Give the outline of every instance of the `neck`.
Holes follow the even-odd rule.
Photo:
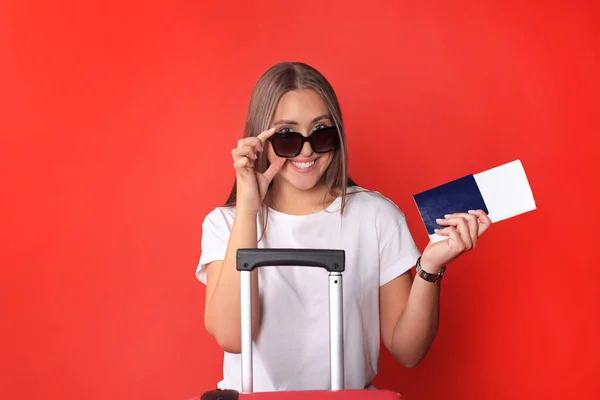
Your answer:
[[[306,215],[321,211],[329,206],[335,199],[335,195],[327,192],[327,188],[323,182],[310,189],[306,190],[301,190],[294,187],[287,182],[275,179],[269,193],[270,206],[276,210],[283,213],[295,215]]]

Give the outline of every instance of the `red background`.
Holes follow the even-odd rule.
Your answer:
[[[338,91],[347,125],[351,174],[361,185],[383,192],[402,208],[421,249],[427,237],[410,196],[435,185],[516,159],[523,161],[539,210],[494,225],[476,250],[451,265],[443,283],[441,329],[429,356],[415,369],[405,370],[383,352],[378,387],[401,390],[408,399],[599,398],[600,359],[598,318],[600,300],[596,241],[598,220],[599,45],[598,8],[593,1],[545,2],[543,6],[501,1],[474,2],[343,1],[263,2],[101,2],[97,4],[62,0],[54,2],[3,2],[0,11],[1,244],[2,248],[0,397],[26,399],[185,399],[213,388],[221,375],[221,353],[202,327],[204,286],[194,279],[204,215],[224,201],[234,177],[229,153],[241,133],[249,94],[258,76],[272,64],[284,60],[302,60],[319,68]]]

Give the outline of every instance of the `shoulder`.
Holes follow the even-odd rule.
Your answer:
[[[377,220],[403,222],[406,220],[405,215],[399,207],[388,197],[377,191],[371,190],[358,186],[354,186],[347,189],[347,209],[351,212],[359,213],[367,218],[374,218]]]
[[[394,201],[377,191],[370,190],[360,187],[354,188],[349,188],[348,193],[346,209],[344,210],[345,220],[350,220],[352,225],[356,227],[366,237],[376,238],[381,246],[384,246],[395,238],[400,245],[412,247],[412,236],[408,227],[407,219],[404,213]]]
[[[203,228],[207,230],[230,230],[234,220],[235,212],[234,207],[226,207],[217,207],[210,211],[204,218],[203,224]]]

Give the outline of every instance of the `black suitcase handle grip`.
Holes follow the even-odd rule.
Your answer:
[[[286,249],[282,248],[274,249],[247,248],[249,249],[237,249],[237,262],[236,269],[239,271],[251,271],[258,267],[273,266],[297,266],[316,267],[323,268],[330,272],[343,272],[345,269],[345,250],[321,249]]]

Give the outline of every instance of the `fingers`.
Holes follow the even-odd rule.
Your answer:
[[[449,245],[455,248],[457,253],[461,253],[465,251],[467,246],[464,241],[463,238],[456,228],[452,226],[437,230],[434,231],[440,235],[449,237],[448,241]]]
[[[476,216],[478,219],[478,235],[481,236],[492,224],[492,222],[488,215],[482,210],[471,210],[470,209],[469,214]]]
[[[464,219],[466,222],[468,227],[466,232],[470,238],[470,245],[469,249],[476,247],[479,234],[478,221],[476,216],[469,213],[455,213],[453,214],[449,214],[444,217],[447,218],[457,218]],[[459,227],[459,232],[464,233],[460,228]]]
[[[271,129],[261,132],[257,137],[257,138],[262,144],[265,141],[275,133],[275,128],[271,128]]]
[[[238,153],[239,156],[249,156],[249,149],[256,160],[256,153],[263,150],[263,144],[258,138],[254,137],[247,137],[249,138],[240,139],[237,144],[236,148],[232,150],[232,154],[236,155]]]
[[[263,132],[256,137],[247,137],[239,140],[236,148],[232,149],[232,155],[234,162],[236,162],[243,157],[247,157],[252,160],[256,160],[258,158],[257,153],[263,151],[263,142],[267,139],[275,132],[274,128]]]
[[[269,182],[272,180],[282,167],[286,161],[286,159],[284,158],[276,157],[274,161],[270,164],[269,168],[263,173],[263,175],[267,180]]]
[[[465,250],[469,250],[473,248],[473,238],[470,231],[468,222],[466,218],[460,216],[452,217],[451,215],[447,215],[445,219],[437,219],[437,223],[441,225],[449,225],[455,227],[462,239],[466,247]]]
[[[256,160],[257,158],[255,147],[247,144],[239,144],[237,148],[232,149],[232,154],[233,160],[237,162],[239,160],[243,158],[248,158],[252,160]]]
[[[263,151],[263,142],[257,137],[249,137],[241,139],[238,142],[238,147],[242,146],[247,145],[251,146],[255,152],[259,152]]]
[[[233,163],[234,167],[238,170],[243,169],[253,169],[254,167],[254,161],[249,159],[248,157],[242,157]]]
[[[468,223],[472,238],[473,242],[476,242],[478,237],[479,237],[491,226],[492,222],[487,214],[482,210],[470,210],[466,213],[457,213],[446,215],[445,218],[464,218]]]

